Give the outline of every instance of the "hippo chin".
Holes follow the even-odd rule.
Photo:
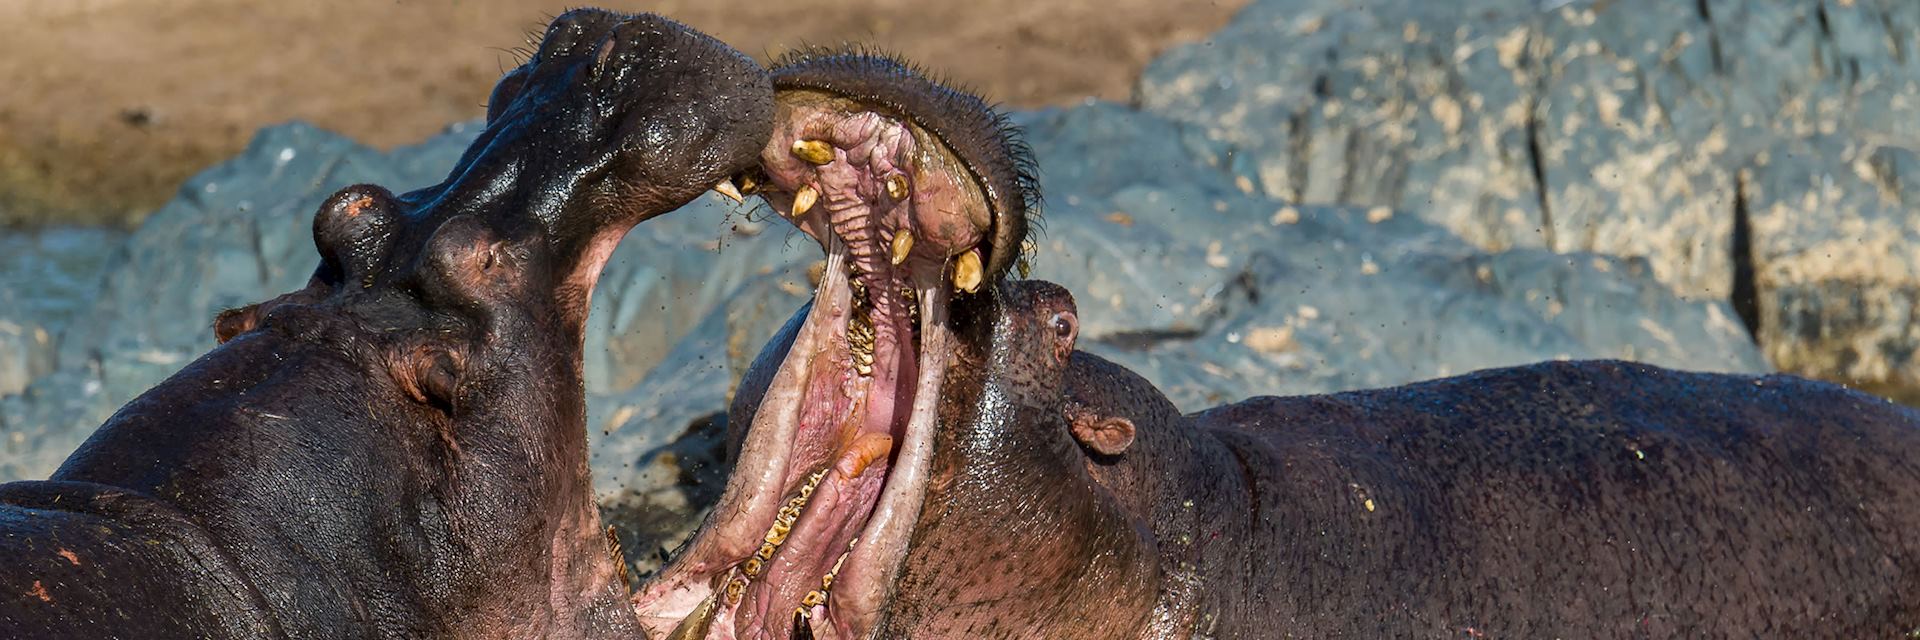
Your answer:
[[[501,79],[490,100],[486,128],[443,183],[402,195],[364,184],[342,190],[318,209],[313,234],[322,262],[305,289],[219,316],[215,329],[223,344],[121,409],[47,480],[0,485],[0,637],[571,637],[638,634],[618,566],[610,556],[590,490],[585,441],[581,350],[589,297],[609,252],[633,225],[682,205],[755,161],[769,134],[773,92],[765,70],[723,44],[665,19],[580,9],[555,19],[530,60]]]
[[[782,329],[744,378],[729,416],[733,476],[702,528],[634,598],[642,627],[670,638],[1569,637],[1893,637],[1920,627],[1920,414],[1862,394],[1784,375],[1760,378],[1684,373],[1619,362],[1554,363],[1491,371],[1393,389],[1297,398],[1261,398],[1185,417],[1144,378],[1075,349],[1079,323],[1070,294],[1053,284],[1000,279],[1018,259],[1035,195],[1023,146],[984,103],[927,81],[891,60],[855,53],[804,52],[774,70],[776,129],[756,171],[741,178],[828,252],[816,298]]]

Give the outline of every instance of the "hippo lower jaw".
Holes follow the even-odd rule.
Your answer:
[[[869,637],[879,626],[927,493],[940,393],[954,361],[950,306],[985,297],[981,285],[1005,272],[1019,253],[1031,179],[1010,148],[1005,123],[979,100],[926,81],[895,61],[867,55],[807,51],[777,67],[775,134],[762,152],[760,170],[740,177],[739,183],[820,243],[827,257],[815,297],[755,407],[734,410],[734,424],[748,426],[726,491],[701,530],[674,561],[634,598],[643,625],[670,638],[735,637]]]

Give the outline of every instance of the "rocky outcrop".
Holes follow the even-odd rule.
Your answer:
[[[1235,151],[1227,168],[1268,195],[1294,202],[1386,206],[1441,225],[1482,249],[1533,248],[1644,257],[1657,277],[1687,298],[1732,299],[1772,360],[1787,370],[1862,384],[1920,385],[1912,316],[1916,226],[1900,174],[1920,139],[1920,121],[1910,114],[1920,102],[1920,4],[1896,0],[1820,0],[1792,2],[1610,0],[1537,2],[1522,0],[1344,2],[1327,0],[1267,0],[1251,6],[1211,40],[1174,51],[1154,63],[1139,83],[1138,100],[1146,110],[1202,128]]]

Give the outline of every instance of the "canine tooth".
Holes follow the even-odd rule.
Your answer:
[[[957,289],[969,293],[977,291],[981,283],[983,275],[979,254],[971,249],[958,256],[955,266],[953,281]]]
[[[914,238],[910,230],[902,229],[894,235],[891,245],[891,264],[896,265],[902,264],[907,258],[914,244]]]
[[[734,201],[736,204],[744,202],[744,197],[740,189],[734,183],[731,179],[725,179],[713,187],[714,191]]]
[[[826,141],[801,139],[795,141],[791,148],[791,154],[813,165],[823,165],[833,161],[833,149]]]
[[[793,619],[793,628],[790,635],[795,640],[814,640],[815,637],[812,630],[810,622],[810,617],[804,608],[796,608]]]
[[[744,194],[751,195],[758,191],[759,184],[750,173],[748,174],[743,174],[737,177],[739,190]]]
[[[816,203],[819,194],[812,185],[803,185],[796,193],[793,201],[790,216],[797,219],[805,215]]]
[[[896,174],[891,176],[886,180],[885,185],[888,195],[895,200],[904,200],[909,194],[909,189],[907,181],[904,175]]]
[[[716,599],[719,594],[717,593],[709,596],[685,619],[668,634],[665,640],[700,640],[707,636],[718,609]],[[737,600],[732,583],[727,588],[729,598]],[[745,583],[740,583],[743,591]]]

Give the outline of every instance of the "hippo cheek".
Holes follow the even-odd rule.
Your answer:
[[[998,280],[1020,260],[1030,207],[1038,205],[1027,152],[1005,120],[981,100],[926,80],[898,61],[862,54],[810,51],[789,57],[773,71],[776,92],[773,136],[761,152],[758,169],[738,176],[735,182],[820,243],[827,255],[815,298],[753,412],[728,487],[706,524],[676,559],[635,597],[644,626],[672,637],[723,636],[860,638],[875,634],[925,499],[941,391],[962,347],[953,314],[990,306]]]

